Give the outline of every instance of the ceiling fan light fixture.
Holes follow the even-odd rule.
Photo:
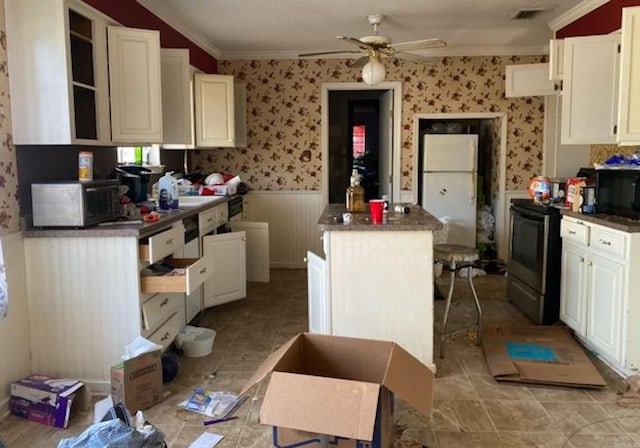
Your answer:
[[[385,66],[376,58],[370,58],[369,62],[363,67],[362,72],[362,77],[364,82],[369,85],[375,85],[380,83],[385,80],[386,72]]]

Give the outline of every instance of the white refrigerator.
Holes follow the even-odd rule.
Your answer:
[[[424,138],[423,153],[422,190],[422,204],[423,208],[437,218],[447,217],[449,221],[449,229],[447,243],[452,244],[460,244],[476,247],[476,203],[477,159],[478,136],[474,134],[426,134]]]

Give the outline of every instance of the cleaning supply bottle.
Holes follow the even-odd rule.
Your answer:
[[[350,185],[346,191],[346,207],[349,212],[364,212],[364,188],[360,184],[360,177],[357,171],[357,169],[353,169],[350,181]]]
[[[158,190],[159,206],[161,210],[178,209],[178,192],[177,179],[173,177],[171,172],[167,172],[164,176],[159,179],[158,184]]]

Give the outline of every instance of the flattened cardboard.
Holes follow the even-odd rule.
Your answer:
[[[424,415],[431,416],[433,387],[433,372],[394,342],[304,333],[295,336],[268,357],[242,389],[241,394],[245,392],[272,372],[270,382],[261,408],[260,423],[318,434],[323,434],[370,441],[373,437],[380,390],[387,387],[391,393],[396,393]]]
[[[590,388],[606,388],[606,383],[581,347],[572,337],[567,328],[560,326],[544,326],[502,327],[485,328],[482,336],[484,353],[489,369],[496,380],[532,384]]]

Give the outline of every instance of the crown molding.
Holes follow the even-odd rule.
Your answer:
[[[577,5],[563,14],[548,22],[548,26],[554,33],[560,29],[570,24],[599,7],[607,3],[610,0],[584,0],[583,2]]]
[[[544,55],[549,54],[549,49],[548,44],[535,46],[498,46],[476,47],[472,46],[464,47],[447,47],[439,49],[417,51],[411,52],[421,56],[433,56],[437,57],[456,56],[494,56],[517,55]],[[301,49],[300,51],[281,51],[237,52],[225,52],[221,54],[219,61],[228,60],[235,60],[298,59],[355,59],[361,56],[355,54],[331,55],[301,58],[297,55],[310,51]],[[362,56],[366,56],[364,51]]]
[[[135,0],[141,5],[195,44],[203,50],[215,58],[220,60],[221,51],[216,47],[207,39],[201,35],[194,32],[175,17],[172,12],[167,9],[162,3],[155,0]]]

